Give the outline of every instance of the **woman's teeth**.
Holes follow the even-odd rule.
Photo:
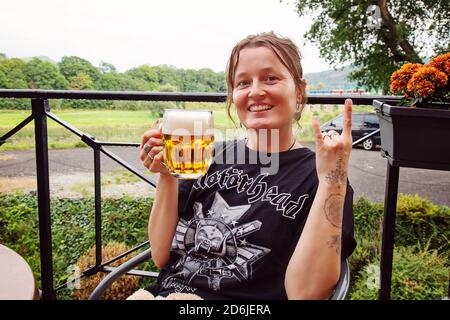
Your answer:
[[[264,111],[269,110],[273,108],[273,106],[269,105],[253,105],[249,107],[249,111],[253,112]]]

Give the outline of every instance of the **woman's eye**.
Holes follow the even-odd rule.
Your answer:
[[[272,82],[276,81],[278,78],[276,76],[270,75],[267,77],[267,81]]]
[[[242,80],[237,83],[237,87],[244,87],[248,85],[249,83],[249,82],[245,80]]]

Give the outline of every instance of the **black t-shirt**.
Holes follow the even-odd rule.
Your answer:
[[[216,144],[215,158],[206,175],[196,180],[179,180],[179,221],[172,245],[171,258],[167,267],[162,270],[158,280],[159,294],[163,296],[173,292],[193,293],[207,299],[287,299],[284,282],[286,269],[304,226],[318,187],[318,181],[315,164],[315,153],[305,147],[275,154],[279,169],[275,175],[261,169],[264,163],[261,154],[246,147],[243,140]],[[353,235],[353,190],[348,183],[344,207],[341,258],[347,258],[354,249],[356,244]],[[239,150],[244,150],[245,162],[241,154]]]

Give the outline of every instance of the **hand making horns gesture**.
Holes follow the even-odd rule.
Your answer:
[[[333,130],[327,132],[322,134],[319,122],[317,118],[313,118],[312,122],[312,126],[315,139],[316,149],[316,165],[319,182],[323,182],[339,188],[341,186],[346,185],[349,159],[352,148],[352,136],[351,132],[352,128],[352,99],[346,99],[343,110],[344,117],[343,130],[341,134]]]

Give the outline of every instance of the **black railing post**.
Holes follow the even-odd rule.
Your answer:
[[[52,240],[51,233],[50,195],[49,176],[48,149],[47,125],[46,112],[49,108],[47,99],[32,99],[32,113],[34,118],[35,134],[36,163],[37,173],[37,190],[38,206],[39,228],[40,250],[41,272],[42,300],[56,299],[53,284]]]
[[[395,240],[395,226],[396,212],[398,188],[399,168],[398,166],[393,166],[388,162],[387,170],[386,185],[385,199],[382,240],[380,275],[380,283],[379,300],[389,300],[391,291],[392,265],[394,244]]]
[[[101,177],[100,154],[100,145],[93,148],[94,154],[94,172],[95,180],[94,178],[95,194],[95,224],[96,246],[96,261],[95,266],[97,267],[102,264],[102,234],[101,205]]]

